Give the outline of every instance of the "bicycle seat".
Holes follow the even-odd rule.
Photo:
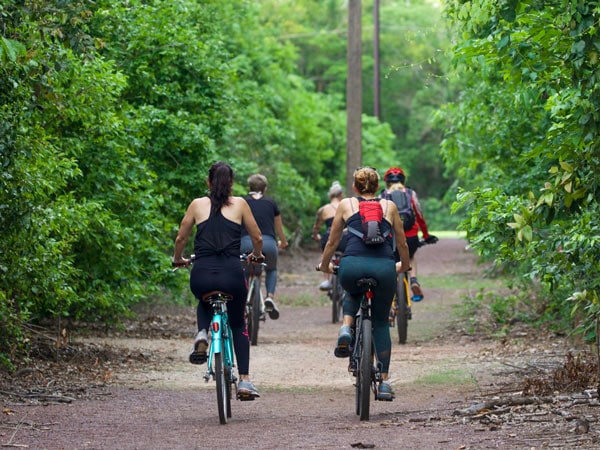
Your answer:
[[[363,287],[372,288],[377,286],[378,285],[378,281],[371,277],[367,277],[369,278],[361,278],[357,280],[356,285],[359,287]]]
[[[210,303],[214,300],[221,300],[227,302],[233,300],[233,296],[230,294],[218,290],[214,290],[202,295],[202,301]]]

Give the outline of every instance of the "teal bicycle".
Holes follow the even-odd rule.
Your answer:
[[[227,303],[234,298],[229,294],[221,291],[212,291],[202,296],[202,301],[210,303],[213,313],[210,329],[211,336],[207,359],[207,370],[203,378],[207,383],[211,378],[216,381],[218,411],[221,424],[226,424],[231,415],[232,386],[236,386],[237,379],[234,375],[233,368],[235,367],[232,334],[227,312]]]
[[[231,403],[233,388],[235,387],[237,400],[249,401],[254,400],[254,396],[237,391],[237,378],[234,374],[235,361],[232,330],[229,321],[227,310],[227,303],[233,299],[232,295],[222,291],[216,290],[204,294],[200,300],[209,303],[212,309],[212,319],[210,325],[210,343],[207,356],[207,370],[203,378],[207,383],[212,379],[216,381],[217,401],[220,424],[226,424],[231,415]],[[191,254],[190,260],[193,264],[195,256]]]

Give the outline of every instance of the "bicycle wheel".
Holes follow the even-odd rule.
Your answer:
[[[232,377],[232,368],[228,366],[225,370],[225,377],[226,409],[226,414],[227,418],[231,418],[231,408],[232,390],[232,386],[233,382]]]
[[[369,420],[370,396],[372,376],[372,327],[370,319],[363,319],[362,324],[362,330],[361,353],[357,381],[357,390],[360,421]]]
[[[396,321],[399,344],[406,344],[407,340],[407,332],[409,315],[410,311],[408,305],[408,300],[409,298],[407,276],[403,275],[398,281],[397,286],[397,300]]]
[[[254,278],[252,285],[252,311],[251,318],[250,339],[251,345],[256,346],[258,338],[259,324],[261,312],[261,303],[260,282],[259,278]]]
[[[340,319],[340,315],[342,302],[342,289],[338,279],[337,275],[333,274],[331,279],[332,285],[332,292],[331,296],[332,302],[332,323],[338,323]]]
[[[215,367],[215,373],[217,392],[217,400],[220,423],[225,425],[227,422],[227,418],[230,417],[227,405],[227,383],[226,385],[224,366],[223,357],[222,353],[217,353],[214,355]]]

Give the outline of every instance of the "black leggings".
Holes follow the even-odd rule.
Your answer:
[[[198,300],[197,313],[197,324],[198,330],[204,329],[208,330],[212,319],[212,310],[210,304],[201,300],[202,295],[215,290],[219,290],[231,294],[234,298],[227,305],[228,315],[233,334],[234,345],[239,374],[247,375],[249,371],[249,359],[250,347],[248,333],[244,315],[247,292],[247,287],[239,257],[221,257],[201,257],[193,263],[190,279],[190,289]]]

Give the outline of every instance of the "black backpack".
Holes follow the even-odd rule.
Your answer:
[[[404,190],[395,190],[387,193],[386,197],[394,202],[397,208],[403,223],[404,231],[408,231],[415,225],[416,218],[412,204],[412,191],[409,187]]]

